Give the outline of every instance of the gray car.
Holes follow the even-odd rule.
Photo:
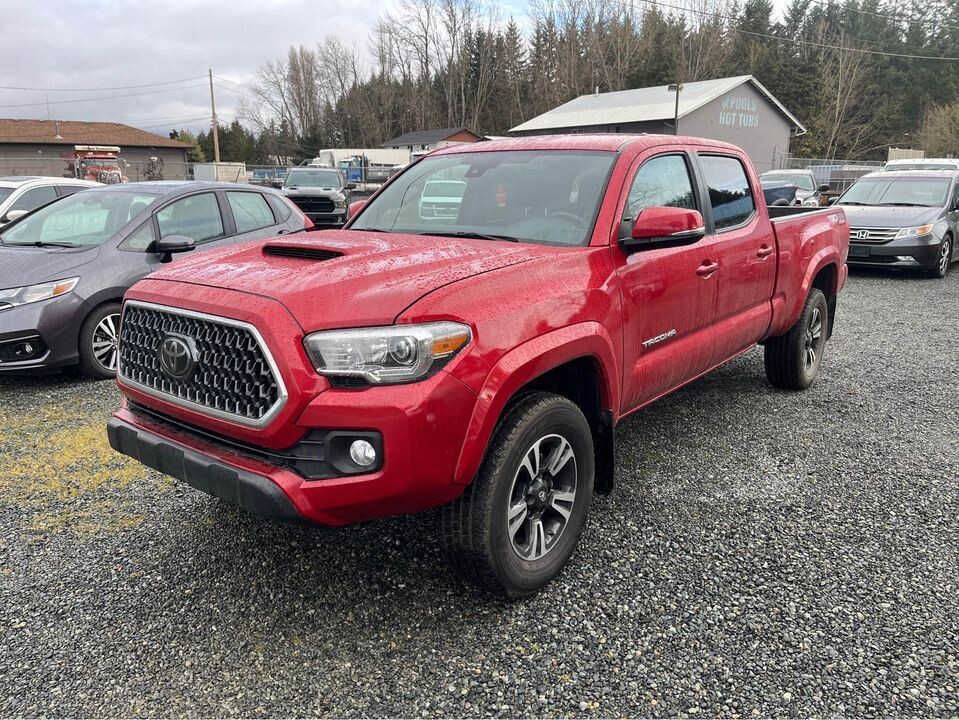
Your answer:
[[[956,242],[959,237],[959,172],[951,170],[912,170],[906,171],[871,173],[860,178],[840,197],[837,204],[843,208],[850,226],[850,244],[848,264],[923,270],[932,277],[942,278],[947,274],[950,264],[957,259]]]
[[[84,373],[97,379],[115,376],[117,331],[123,294],[132,285],[182,252],[228,246],[236,243],[304,230],[309,224],[301,212],[274,190],[233,184],[205,182],[153,182],[105,186],[62,198],[17,220],[0,230],[0,372],[46,369],[79,364]]]

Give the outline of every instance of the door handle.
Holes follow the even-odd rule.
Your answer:
[[[770,256],[775,251],[772,247],[764,243],[765,244],[761,245],[757,252],[757,257],[764,258]]]
[[[696,274],[701,277],[708,277],[715,273],[718,269],[718,263],[710,261],[706,261],[696,269]]]

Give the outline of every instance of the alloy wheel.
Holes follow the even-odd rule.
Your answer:
[[[819,307],[814,307],[810,317],[810,321],[805,334],[803,364],[804,369],[807,373],[814,368],[822,348],[823,340],[823,316]]]
[[[92,339],[92,346],[94,357],[105,369],[115,372],[117,367],[120,314],[111,314],[104,317],[95,328]]]
[[[951,240],[945,239],[941,247],[938,262],[939,275],[945,275],[949,266],[951,258]]]
[[[507,511],[507,528],[512,549],[522,560],[533,561],[541,559],[555,547],[567,526],[575,500],[578,475],[576,459],[572,446],[566,438],[556,433],[539,438],[525,453],[514,476]]]

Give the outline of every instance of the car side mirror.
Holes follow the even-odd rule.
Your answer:
[[[175,235],[171,235],[162,238],[155,242],[153,252],[161,256],[161,262],[170,262],[174,253],[188,252],[194,250],[196,246],[195,241],[191,238],[185,236]]]
[[[698,211],[684,208],[666,207],[650,207],[642,210],[632,226],[630,236],[621,238],[619,242],[624,252],[630,253],[646,249],[692,244],[704,237],[706,233],[702,216]]]
[[[818,186],[818,191],[822,193],[828,192],[830,189],[830,185],[828,184],[822,184]]]
[[[839,196],[834,197],[828,199],[828,205],[834,205],[840,200]]]
[[[22,217],[28,213],[28,210],[16,209],[12,209],[7,212],[2,219],[2,223],[9,223]]]
[[[354,190],[357,188],[357,184],[353,182],[350,182],[346,184],[346,189],[350,190]]]
[[[360,212],[365,205],[367,201],[365,200],[359,200],[350,204],[348,208],[347,215],[347,219],[351,219]]]

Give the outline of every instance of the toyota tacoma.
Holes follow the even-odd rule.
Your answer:
[[[715,141],[670,136],[579,135],[514,139],[445,148],[412,163],[364,205],[354,203],[346,229],[270,239],[189,258],[149,276],[127,292],[123,309],[118,380],[124,402],[107,427],[114,449],[217,497],[264,516],[340,525],[439,507],[439,536],[454,567],[479,586],[510,597],[529,596],[561,571],[583,531],[593,493],[613,486],[614,428],[631,413],[762,343],[768,380],[780,389],[805,390],[817,378],[846,274],[848,228],[842,209],[772,208],[785,216],[771,220],[757,175],[741,149]],[[464,184],[456,212],[422,215],[421,195],[437,182]]]

